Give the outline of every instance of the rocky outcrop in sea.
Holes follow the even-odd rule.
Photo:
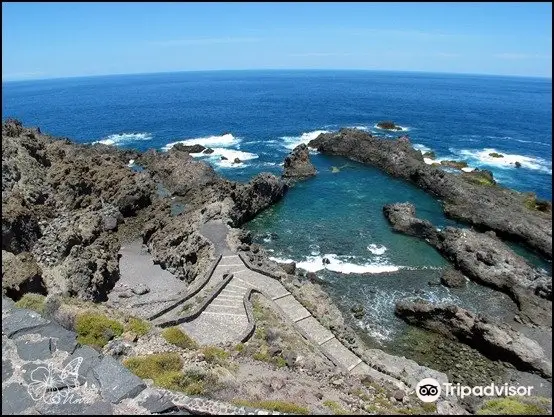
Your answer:
[[[470,229],[450,227],[440,230],[426,220],[418,219],[415,215],[415,207],[410,203],[397,203],[384,206],[383,211],[385,216],[395,231],[424,239],[441,253],[460,271],[469,278],[473,280],[509,294],[519,307],[519,320],[548,328],[552,327],[552,278],[543,271],[531,266],[525,259],[514,252],[491,232],[481,233]]]
[[[284,169],[283,178],[304,178],[316,175],[316,170],[310,160],[308,147],[304,144],[301,144],[296,147],[293,150],[284,160]]]
[[[308,143],[308,146],[316,149],[320,152],[333,155],[340,155],[356,161],[374,166],[393,176],[409,181],[443,202],[443,210],[447,216],[463,221],[480,229],[495,231],[500,236],[523,244],[535,250],[548,259],[552,259],[552,215],[551,204],[534,204],[539,200],[527,193],[522,193],[502,187],[494,183],[486,171],[451,173],[437,167],[425,164],[421,152],[413,148],[408,137],[404,136],[394,140],[375,137],[366,132],[351,128],[332,133],[324,133]]]

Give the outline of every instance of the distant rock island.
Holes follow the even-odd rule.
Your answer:
[[[376,124],[376,125],[378,128],[386,130],[399,131],[403,130],[402,129],[402,127],[397,125],[392,121],[381,121]]]

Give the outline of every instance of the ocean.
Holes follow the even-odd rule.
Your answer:
[[[433,150],[439,159],[462,159],[472,167],[490,169],[499,183],[518,190],[535,192],[538,197],[552,200],[552,79],[492,76],[361,71],[220,71],[96,77],[2,83],[2,118],[16,117],[29,126],[39,126],[45,133],[69,138],[80,143],[98,142],[143,150],[151,148],[166,149],[178,142],[203,144],[214,149],[213,155],[201,157],[225,177],[244,182],[263,170],[280,175],[283,158],[298,144],[309,141],[320,133],[344,127],[355,127],[389,137],[399,136],[376,128],[377,121],[394,120],[419,150]],[[377,345],[390,346],[407,328],[393,313],[395,300],[415,295],[436,301],[452,301],[468,309],[499,317],[508,317],[516,310],[509,298],[471,282],[466,289],[450,289],[434,285],[447,262],[425,242],[392,232],[381,212],[385,203],[413,201],[419,216],[433,221],[439,227],[457,224],[443,216],[438,202],[419,189],[374,169],[339,157],[325,156],[314,151],[311,156],[319,175],[293,186],[283,201],[264,212],[246,226],[277,261],[294,260],[302,269],[319,273],[335,301],[346,311],[355,304],[364,305],[367,314],[357,323]],[[551,274],[551,265],[517,245],[511,245],[520,253]],[[502,159],[489,156],[492,151],[505,155]],[[323,265],[322,258],[328,258],[331,264]]]

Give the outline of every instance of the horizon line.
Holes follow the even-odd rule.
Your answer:
[[[548,76],[504,74],[480,73],[474,73],[466,72],[466,73],[434,71],[408,70],[367,69],[351,68],[254,68],[250,69],[213,69],[191,70],[164,71],[148,72],[124,73],[99,74],[89,75],[82,75],[60,76],[41,78],[28,78],[8,80],[2,79],[2,83],[47,81],[73,79],[86,78],[98,78],[105,77],[128,76],[153,75],[169,74],[192,73],[219,72],[246,72],[263,71],[280,72],[289,71],[308,72],[327,71],[376,72],[406,73],[425,74],[450,75],[477,76],[505,77],[524,78],[531,78],[535,79],[552,80],[552,76]]]

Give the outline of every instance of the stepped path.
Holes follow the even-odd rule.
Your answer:
[[[246,300],[250,290],[258,291],[272,302],[281,315],[294,324],[297,330],[306,338],[320,348],[323,353],[337,366],[351,373],[360,374],[368,374],[380,379],[386,379],[398,386],[403,385],[401,382],[372,368],[345,346],[304,307],[295,298],[278,280],[254,271],[248,267],[238,255],[230,250],[226,242],[228,227],[220,222],[208,222],[200,232],[213,243],[217,254],[221,254],[221,258],[212,273],[206,286],[211,285],[215,287],[217,281],[223,281],[226,274],[232,274],[232,278],[198,316],[190,321],[178,325],[201,344],[209,344],[229,342],[240,342],[244,339],[253,318],[249,318],[246,306],[250,303]]]

